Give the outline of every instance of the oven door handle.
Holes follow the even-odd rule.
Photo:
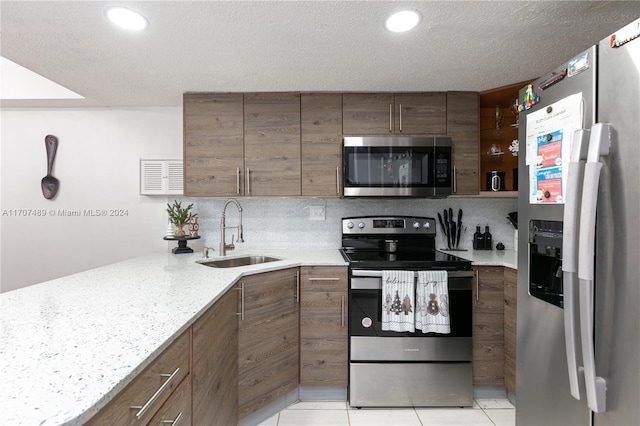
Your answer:
[[[382,278],[382,270],[351,270],[351,277],[374,277]],[[474,271],[447,271],[448,277],[453,278],[474,278]],[[414,277],[418,277],[418,271],[414,271]]]

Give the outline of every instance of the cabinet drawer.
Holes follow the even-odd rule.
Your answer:
[[[187,376],[179,386],[150,422],[149,425],[158,426],[175,426],[182,425],[186,426],[191,424],[191,377]]]
[[[95,417],[89,421],[88,425],[143,425],[148,423],[153,416],[179,385],[189,372],[189,345],[190,336],[189,332],[185,332],[160,355],[122,391],[104,408],[97,413]]]
[[[319,291],[323,292],[328,291],[347,291],[348,287],[347,281],[348,279],[348,271],[346,267],[332,267],[322,266],[320,267],[305,267],[301,268],[301,283],[303,291]]]

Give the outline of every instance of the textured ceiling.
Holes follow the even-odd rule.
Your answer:
[[[482,91],[538,77],[640,16],[639,1],[248,1],[41,1],[2,1],[0,5],[1,55],[86,97],[83,101],[66,101],[66,105],[105,106],[180,106],[185,91],[436,91],[459,90]],[[137,10],[147,17],[151,25],[142,33],[123,32],[110,25],[103,16],[105,7],[116,3]],[[384,20],[391,11],[413,7],[423,14],[420,26],[408,33],[390,33],[384,27]],[[3,106],[26,106],[25,101],[4,101]]]

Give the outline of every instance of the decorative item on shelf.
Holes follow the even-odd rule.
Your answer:
[[[495,112],[495,126],[496,134],[500,134],[501,132],[502,116],[501,111],[499,105],[496,105]]]
[[[492,144],[488,152],[486,153],[491,157],[493,157],[495,161],[499,161],[504,153],[501,149],[500,145],[496,144]]]
[[[511,143],[508,149],[512,154],[515,157],[517,157],[519,152],[519,141],[518,139],[514,139]]]
[[[173,205],[167,204],[167,212],[169,216],[170,221],[176,228],[174,235],[176,237],[185,237],[184,225],[188,223],[192,217],[197,216],[197,212],[196,214],[191,213],[191,209],[193,208],[193,204],[189,204],[187,207],[183,208],[180,203],[175,199]]]
[[[514,102],[515,103],[511,105],[510,109],[511,113],[515,116],[516,122],[510,126],[518,129],[519,125],[519,100],[516,98]]]
[[[189,228],[189,236],[192,237],[197,237],[198,235],[199,226],[198,221],[198,217],[195,215],[189,219],[188,230]]]

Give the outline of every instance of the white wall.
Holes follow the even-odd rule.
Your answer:
[[[182,158],[182,108],[173,108],[113,109],[1,109],[1,205],[1,272],[0,291],[7,291],[165,248],[169,245],[162,239],[167,228],[166,197],[139,196],[139,158]],[[41,190],[41,180],[46,174],[46,155],[44,139],[49,133],[58,137],[59,145],[52,174],[61,181],[59,192],[53,200],[45,200]],[[61,216],[61,210],[106,210],[108,215],[112,210],[123,211],[127,216]],[[45,213],[35,217],[33,211]]]

